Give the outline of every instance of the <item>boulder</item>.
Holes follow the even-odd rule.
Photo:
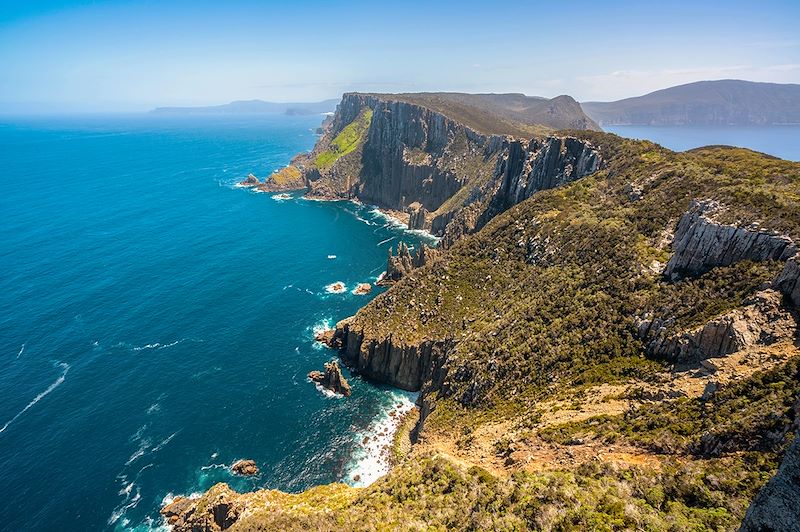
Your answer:
[[[262,183],[255,175],[250,173],[247,178],[239,183],[239,185],[249,187],[256,187]]]
[[[308,377],[314,382],[336,393],[346,396],[351,396],[351,389],[349,384],[342,374],[339,364],[334,360],[324,364],[325,372],[313,371],[308,374]]]
[[[365,295],[370,293],[372,289],[372,286],[368,283],[359,283],[353,292],[356,295]]]
[[[247,459],[243,459],[237,461],[233,463],[231,467],[231,471],[236,474],[244,476],[252,476],[258,474],[259,470],[255,461]]]

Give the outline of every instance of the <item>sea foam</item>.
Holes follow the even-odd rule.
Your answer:
[[[394,436],[404,416],[414,408],[418,393],[404,392],[397,390],[392,390],[388,397],[392,402],[390,408],[384,408],[373,420],[365,431],[355,433],[357,447],[346,467],[346,473],[344,481],[353,486],[367,486],[389,472],[391,466],[389,455]]]

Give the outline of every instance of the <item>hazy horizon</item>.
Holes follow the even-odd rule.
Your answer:
[[[276,2],[231,2],[221,7],[212,2],[88,1],[56,0],[1,7],[0,19],[0,113],[137,112],[165,106],[201,106],[256,99],[278,102],[309,102],[338,98],[347,91],[382,92],[450,91],[461,92],[515,92],[550,98],[565,93],[580,101],[611,101],[700,80],[727,79],[800,84],[800,41],[793,23],[800,18],[800,5],[788,1],[710,3],[700,6],[684,0],[656,7],[627,1],[601,5],[576,0],[568,10],[553,4],[522,4],[497,8],[474,2],[437,2],[433,5],[411,2],[397,8],[352,1],[344,5],[320,1],[305,1],[289,6]]]

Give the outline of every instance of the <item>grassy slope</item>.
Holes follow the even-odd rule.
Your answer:
[[[340,158],[354,151],[364,140],[370,125],[373,113],[371,109],[364,109],[354,121],[346,126],[342,130],[331,142],[326,150],[318,154],[315,160],[316,166],[321,169],[328,169]]]
[[[261,491],[248,506],[253,512],[238,523],[233,530],[295,530],[344,528],[350,530],[589,530],[730,530],[737,526],[751,498],[776,469],[780,450],[788,439],[787,430],[795,415],[792,406],[800,389],[800,362],[796,358],[777,370],[757,375],[722,392],[710,402],[691,400],[645,407],[628,415],[565,425],[547,433],[550,438],[564,440],[593,433],[611,443],[630,438],[643,446],[671,444],[659,467],[621,467],[599,461],[586,462],[573,468],[535,472],[520,471],[501,479],[477,467],[463,468],[437,455],[418,455],[395,468],[390,475],[364,490],[337,485],[325,486],[297,495]],[[702,442],[713,441],[718,445],[705,452]],[[764,434],[784,434],[765,441]],[[675,436],[684,437],[676,444]]]

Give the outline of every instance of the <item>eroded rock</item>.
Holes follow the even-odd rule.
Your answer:
[[[367,283],[359,283],[353,291],[353,294],[358,295],[365,295],[370,293],[372,289],[372,288],[371,284]]]
[[[422,243],[413,256],[411,252],[406,244],[402,242],[398,245],[396,256],[392,252],[392,247],[388,251],[386,272],[377,284],[388,285],[398,281],[414,269],[425,265],[438,255],[438,250],[429,247]]]
[[[231,527],[243,512],[244,508],[239,501],[240,495],[222,483],[214,486],[201,497],[197,499],[178,497],[171,503],[163,507],[160,513],[164,516],[174,532],[216,532],[225,530]]]
[[[649,355],[676,362],[689,362],[727,355],[748,347],[758,345],[768,345],[779,341],[793,338],[798,324],[792,314],[782,306],[782,294],[772,288],[757,293],[744,307],[722,315],[695,329],[675,334],[668,334],[670,322],[657,318],[638,320],[636,324],[640,338],[644,340]]]
[[[788,449],[776,474],[760,491],[754,499],[747,511],[739,532],[800,531],[800,436],[798,436]]]
[[[800,255],[796,255],[787,260],[782,272],[777,278],[774,283],[775,287],[781,291],[795,306],[800,306]]]
[[[242,459],[235,462],[231,465],[231,471],[236,474],[244,476],[251,476],[255,475],[259,473],[259,469],[255,461],[248,459]]]
[[[785,261],[797,252],[797,247],[789,237],[759,230],[754,227],[741,227],[719,223],[713,219],[713,214],[722,208],[717,202],[710,200],[692,202],[687,212],[683,215],[678,223],[673,242],[673,253],[664,271],[664,275],[672,280],[689,275],[699,275],[719,266],[727,266],[743,260],[763,261],[770,260]]]
[[[335,330],[333,329],[329,329],[327,330],[321,331],[315,334],[315,341],[322,343],[329,347],[333,347],[332,342],[334,336]]]
[[[240,182],[239,185],[247,187],[255,187],[261,184],[261,182],[254,174],[250,173],[247,178]]]
[[[351,389],[349,384],[343,375],[337,362],[334,360],[324,364],[325,372],[315,371],[310,372],[308,376],[312,381],[336,393],[346,396],[351,395]]]

